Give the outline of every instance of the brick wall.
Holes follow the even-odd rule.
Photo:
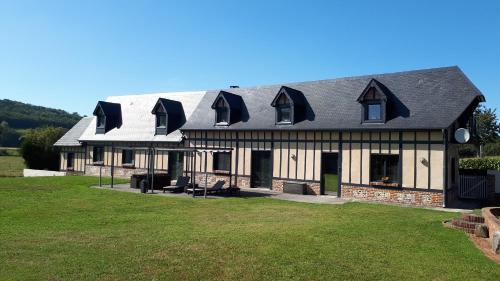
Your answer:
[[[320,182],[306,182],[307,194],[312,195],[320,195]],[[284,180],[273,180],[272,183],[272,189],[276,191],[283,192],[283,186],[284,182],[287,182]],[[301,183],[303,182],[297,181],[289,181],[292,182],[296,182]]]
[[[356,199],[366,201],[382,202],[394,204],[409,205],[431,207],[443,207],[443,193],[423,190],[394,189],[371,187],[363,187],[347,185],[342,185],[341,192],[341,197],[348,199]]]

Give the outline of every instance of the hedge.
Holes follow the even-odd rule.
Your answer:
[[[470,158],[468,159],[461,159],[459,164],[459,168],[462,169],[468,169],[489,170],[500,170],[500,158]]]

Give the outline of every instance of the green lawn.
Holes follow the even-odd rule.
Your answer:
[[[23,157],[18,156],[0,156],[0,177],[7,177],[22,176],[23,174],[23,170],[25,166]]]
[[[420,209],[358,203],[339,205],[320,205],[290,202],[264,198],[231,198],[220,200],[210,199],[172,198],[87,188],[98,179],[87,177],[58,177],[54,178],[0,178],[0,280],[353,280],[500,280],[500,266],[487,259],[461,232],[442,227],[441,221],[457,214]]]

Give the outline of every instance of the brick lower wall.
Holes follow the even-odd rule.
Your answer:
[[[341,197],[347,199],[356,199],[366,201],[382,202],[386,203],[417,206],[432,207],[443,207],[443,192],[438,192],[423,190],[394,189],[371,187],[363,187],[347,185],[342,185],[341,192]]]
[[[249,176],[245,176],[237,175],[239,176],[232,175],[232,185],[243,188],[251,188],[251,180]],[[229,175],[208,173],[207,178],[208,186],[212,186],[219,180],[223,180],[226,182],[225,186],[229,186],[228,185],[230,179]],[[320,182],[307,182],[307,194],[316,195],[320,195]],[[276,191],[283,192],[283,183],[287,180],[272,179],[272,190]],[[200,186],[204,186],[206,180],[205,173],[196,173],[196,181]]]
[[[129,178],[133,174],[142,173],[146,173],[146,169],[132,168],[115,167],[114,170],[114,177],[121,178]],[[102,176],[110,177],[111,175],[111,168],[112,167],[108,166],[87,165],[86,164],[85,175],[98,176],[99,176],[100,170],[102,167]],[[154,172],[163,172],[165,171],[157,170]]]

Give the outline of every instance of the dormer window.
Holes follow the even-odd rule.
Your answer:
[[[358,99],[361,104],[361,123],[386,123],[387,107],[387,94],[385,88],[381,83],[374,79],[372,79],[368,84]]]
[[[278,100],[276,107],[277,114],[276,119],[277,117],[277,123],[283,124],[287,124],[291,123],[291,106],[288,97],[285,95],[281,95],[279,99]]]
[[[304,95],[300,91],[286,86],[282,86],[273,100],[271,106],[275,107],[276,112],[275,123],[278,125],[292,125],[299,122],[304,120],[305,116],[306,101]]]
[[[97,121],[97,125],[96,123],[97,128],[105,128],[105,124],[106,118],[102,110],[103,109],[99,109],[98,113],[97,111],[97,117],[96,115]]]
[[[159,107],[156,113],[156,127],[159,128],[166,128],[167,126],[167,116],[165,110],[164,111],[163,107]]]
[[[155,123],[150,125],[155,127],[155,135],[166,135],[180,128],[186,121],[184,111],[181,103],[178,101],[163,98],[159,98],[152,110],[151,113],[155,115]]]
[[[229,110],[227,105],[225,101],[221,97],[216,104],[216,109],[215,107],[216,113],[216,125],[228,125],[229,115]]]
[[[96,116],[96,134],[104,134],[111,130],[115,128],[119,128],[122,124],[121,109],[121,105],[117,103],[113,103],[109,102],[99,101],[94,110],[93,115]]]

